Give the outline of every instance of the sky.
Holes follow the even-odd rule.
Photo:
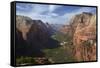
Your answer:
[[[77,14],[79,14],[83,12],[89,12],[95,14],[96,14],[96,8],[94,7],[88,7],[76,6],[72,6],[58,5],[54,5],[40,4],[25,3],[16,3],[16,15],[28,16],[29,17],[33,19],[34,20],[42,20],[45,24],[47,22],[51,24],[68,24],[73,16]]]

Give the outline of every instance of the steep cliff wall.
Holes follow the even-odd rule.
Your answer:
[[[72,28],[73,38],[74,51],[73,51],[75,58],[79,61],[91,61],[96,60],[96,16],[90,13],[87,13],[83,12],[82,14],[76,15],[71,23]]]

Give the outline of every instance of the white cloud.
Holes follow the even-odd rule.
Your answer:
[[[81,14],[83,12],[92,12],[90,11],[94,10],[94,8],[88,7],[83,7],[81,8],[76,11],[70,12],[72,13],[67,13],[60,17],[64,19],[66,24],[69,23],[72,17],[78,14]]]
[[[52,12],[61,6],[55,5],[49,5],[49,12]]]
[[[54,13],[51,13],[52,16],[56,16],[57,18],[58,14]]]
[[[20,11],[17,11],[17,15],[29,16],[28,17],[31,17],[32,19],[39,19],[45,22],[56,23],[58,22],[58,19],[57,18],[58,18],[58,14],[56,13],[52,12],[55,11],[59,6],[56,5],[39,5],[39,4],[34,4],[34,5],[32,5],[32,8],[30,12],[20,12]],[[19,6],[16,6],[21,9],[25,9],[25,8]],[[46,13],[46,14],[42,14],[42,13]],[[54,17],[56,17],[54,18]],[[56,19],[55,18],[56,18]]]
[[[95,9],[91,7],[83,7],[79,9],[76,13],[77,14],[84,12],[90,12]]]
[[[44,12],[48,12],[48,10],[49,10],[47,5],[42,5],[36,4],[34,5],[33,5],[31,13],[36,13],[40,14]]]
[[[34,5],[33,6],[31,12],[17,12],[17,15],[22,15],[30,17],[33,19],[39,19],[43,21],[43,22],[56,23],[61,24],[62,23],[66,23],[67,24],[74,15],[79,14],[83,12],[89,12],[93,10],[93,9],[87,7],[83,7],[79,9],[76,11],[73,10],[73,12],[67,13],[66,13],[62,16],[60,16],[56,13],[52,12],[54,11],[58,8],[62,6],[54,5],[48,5],[50,6],[44,5],[40,5],[36,4]],[[42,13],[46,13],[47,14],[42,14]],[[23,8],[22,7],[22,9],[23,9]]]

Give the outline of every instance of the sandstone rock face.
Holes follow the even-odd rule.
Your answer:
[[[74,17],[72,22],[71,23],[72,31],[73,35],[73,39],[74,51],[73,50],[75,58],[79,61],[91,61],[96,60],[96,16],[90,13],[86,13],[84,12],[81,14],[77,15]]]
[[[24,16],[16,16],[16,29],[17,29],[21,32],[22,32],[23,39],[27,39],[26,36],[29,31],[29,30],[31,27],[33,21],[29,18]]]

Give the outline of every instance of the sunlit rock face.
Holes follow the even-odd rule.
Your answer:
[[[23,16],[16,16],[16,29],[17,29],[21,32],[22,32],[23,39],[25,39],[26,41],[27,37],[26,36],[30,29],[33,21],[32,22],[31,18]]]
[[[75,58],[79,61],[92,61],[96,60],[96,16],[90,13],[82,12],[84,13],[74,16],[74,17],[71,22],[72,32],[73,40],[74,50],[74,54]]]

